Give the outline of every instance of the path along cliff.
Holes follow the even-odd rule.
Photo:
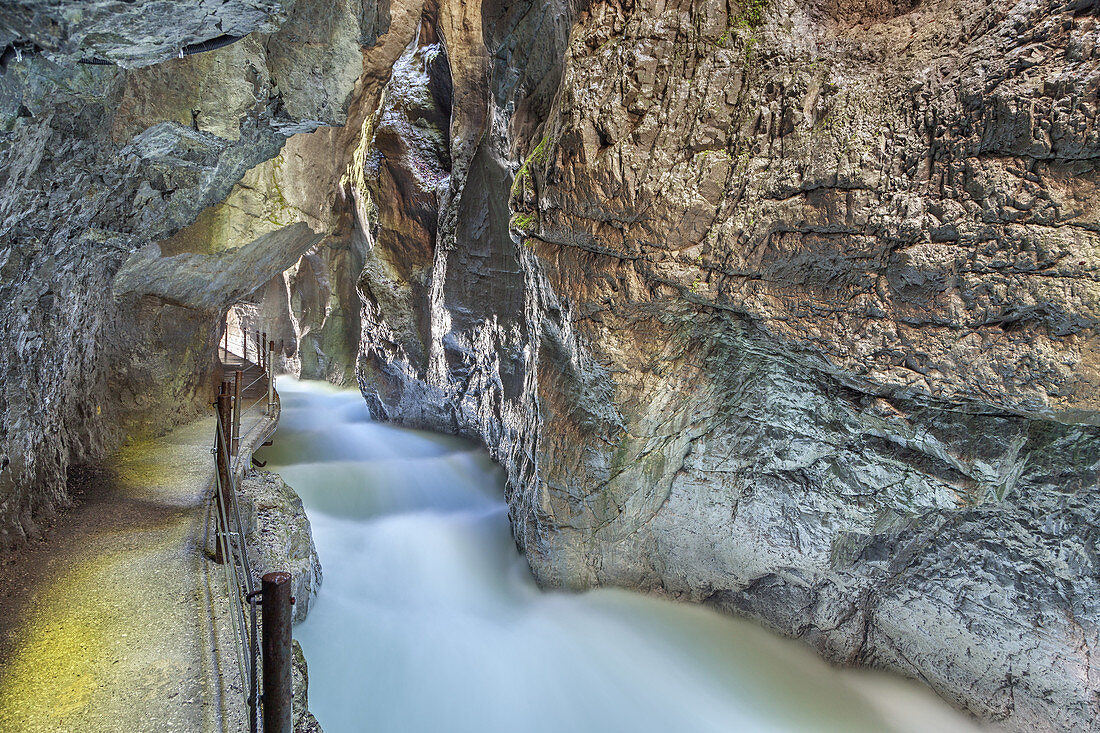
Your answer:
[[[0,729],[15,731],[236,731],[246,727],[242,689],[229,614],[230,603],[221,569],[209,557],[210,500],[214,485],[213,441],[215,422],[213,416],[186,424],[159,438],[129,442],[100,469],[81,471],[76,507],[60,516],[44,542],[34,544],[0,570],[0,581],[6,589],[0,603]],[[278,420],[256,408],[242,416],[241,453],[246,459],[274,430]]]

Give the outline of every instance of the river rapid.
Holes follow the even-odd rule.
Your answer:
[[[576,594],[540,590],[512,540],[503,495],[503,473],[480,448],[455,438],[373,422],[359,393],[283,377],[278,382],[283,411],[273,446],[258,454],[302,496],[323,567],[324,580],[308,619],[294,629],[309,662],[309,705],[327,733],[492,733],[807,732],[811,731],[945,733],[978,730],[969,721],[919,685],[882,674],[835,670],[802,645],[709,609],[607,588]]]

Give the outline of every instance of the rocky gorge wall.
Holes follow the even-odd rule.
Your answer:
[[[506,469],[513,531],[543,585],[578,589],[609,583],[711,604],[803,639],[837,662],[888,668],[922,680],[952,701],[1012,729],[1097,730],[1100,673],[1090,661],[1098,643],[1097,486],[1100,461],[1097,174],[1098,25],[1094,3],[1008,0],[499,2],[302,0],[272,3],[216,2],[223,28],[252,23],[254,34],[214,52],[153,64],[214,31],[182,2],[160,38],[134,19],[114,18],[134,35],[121,41],[24,14],[0,31],[40,49],[0,72],[0,299],[7,304],[1,345],[5,465],[0,470],[0,524],[14,535],[33,533],[34,516],[63,501],[65,465],[100,455],[122,432],[169,422],[200,405],[222,315],[232,301],[280,326],[293,370],[342,382],[353,372],[375,416],[479,438]],[[74,66],[87,52],[141,69]]]
[[[658,592],[754,617],[844,663],[892,669],[924,681],[953,702],[1014,729],[1096,730],[1100,679],[1091,658],[1097,646],[1098,413],[1096,164],[1097,23],[1092,3],[947,2],[772,2],[605,2],[539,15],[482,6],[484,40],[489,82],[466,88],[480,114],[451,113],[450,136],[428,154],[396,150],[389,133],[426,117],[432,80],[396,74],[376,122],[364,186],[380,202],[377,233],[359,286],[365,302],[359,380],[375,415],[479,437],[506,467],[515,533],[541,583],[573,589],[608,583]],[[424,169],[452,176],[448,195],[438,196],[435,237],[387,211],[388,188]],[[461,160],[467,185],[453,192]]]
[[[216,343],[227,306],[286,269],[319,241],[307,222],[265,230],[268,239],[179,240],[178,235],[212,205],[223,201],[249,169],[278,155],[288,136],[344,122],[349,100],[362,68],[360,42],[373,38],[375,17],[356,4],[228,1],[107,5],[92,2],[48,3],[29,0],[5,4],[0,19],[0,282],[4,327],[0,333],[0,416],[0,549],[6,550],[40,534],[39,524],[67,502],[66,473],[70,466],[99,459],[126,435],[162,430],[193,415],[210,400]],[[186,48],[235,41],[214,51],[172,60]],[[87,57],[104,64],[76,64]]]

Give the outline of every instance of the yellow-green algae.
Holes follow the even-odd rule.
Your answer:
[[[141,487],[160,486],[172,483],[176,478],[172,471],[172,466],[164,460],[165,445],[163,440],[146,435],[129,438],[111,460],[111,465],[117,487],[133,489]]]
[[[120,593],[113,598],[110,607],[104,607],[102,594],[96,591],[139,551],[135,550],[105,557],[88,559],[86,564],[52,580],[45,598],[27,614],[20,634],[23,638],[0,677],[0,728],[7,730],[30,730],[53,721],[59,725],[67,719],[83,717],[82,711],[92,703],[94,692],[108,680],[103,665],[112,663],[112,650],[142,623],[140,609],[124,606],[128,596]]]
[[[14,644],[0,669],[0,730],[36,731],[111,728],[119,730],[204,729],[210,712],[206,677],[200,628],[210,613],[200,601],[203,567],[200,549],[205,490],[213,474],[208,445],[214,421],[210,418],[190,424],[158,439],[131,440],[108,462],[113,473],[112,496],[91,506],[89,514],[77,518],[68,535],[53,536],[54,550],[34,583],[37,589],[11,627]]]

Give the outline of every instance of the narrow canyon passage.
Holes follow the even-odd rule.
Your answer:
[[[263,685],[268,709],[284,715],[293,697],[298,719],[265,725],[266,733],[319,733],[306,699],[328,731],[383,731],[952,731],[989,723],[1009,733],[1100,733],[1100,124],[1100,0],[0,0],[0,590],[0,731],[225,731],[257,708],[250,597],[264,574],[289,573],[297,606],[264,600],[267,616],[295,616],[312,677],[307,691],[302,654],[283,644],[262,657],[296,662]],[[225,412],[239,364],[243,389],[264,373],[263,434],[244,435],[231,471]],[[285,477],[252,468],[252,450],[274,431],[281,403],[269,390],[276,374],[289,377],[278,439],[258,457]],[[210,536],[232,563],[207,561]],[[84,490],[105,469],[120,481]]]
[[[973,731],[968,721],[915,685],[884,676],[835,670],[802,646],[703,607],[677,604],[612,588],[576,595],[539,590],[511,538],[502,490],[504,476],[482,451],[458,439],[373,423],[359,393],[285,378],[278,383],[284,408],[273,446],[259,455],[302,495],[326,577],[308,619],[294,630],[309,661],[310,706],[327,733],[376,732],[615,731]]]

